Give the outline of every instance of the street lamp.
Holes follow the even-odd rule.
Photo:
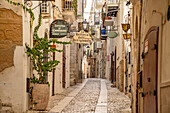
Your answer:
[[[124,39],[130,39],[132,35],[131,33],[125,33],[127,34],[123,34]]]
[[[130,30],[129,17],[130,15],[128,11],[127,19],[127,23],[123,23],[122,26],[122,28],[125,33],[126,34],[123,34],[124,39],[130,39],[132,35],[131,33],[128,33],[129,28]],[[126,15],[125,14],[125,16],[126,16]]]
[[[124,32],[127,32],[130,28],[130,24],[128,23],[126,24],[122,24],[122,28]]]
[[[84,22],[83,20],[83,27],[84,31],[88,32],[89,30],[89,22],[86,21],[86,18]]]

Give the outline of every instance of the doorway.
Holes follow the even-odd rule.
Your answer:
[[[146,35],[144,42],[144,49],[143,56],[144,60],[143,65],[143,73],[144,71],[143,78],[143,91],[142,95],[144,104],[144,113],[157,113],[157,72],[158,66],[157,68],[158,60],[158,27],[154,26],[149,29],[147,34]]]
[[[65,67],[66,63],[66,55],[65,51],[66,53],[65,45],[63,45],[63,51],[64,49],[63,54],[63,69],[62,67],[63,71],[62,82],[62,87],[65,88],[66,86],[66,78],[65,74],[66,70],[66,65]]]

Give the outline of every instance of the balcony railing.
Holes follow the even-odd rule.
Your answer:
[[[73,11],[74,10],[72,5],[73,3],[73,1],[71,0],[63,0],[63,11]]]
[[[108,4],[118,3],[119,0],[108,0]]]

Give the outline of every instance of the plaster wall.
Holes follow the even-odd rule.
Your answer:
[[[141,7],[140,5],[140,1],[136,1],[135,5],[133,6],[132,21],[131,19],[132,23],[131,32],[132,32],[131,45],[131,83],[132,101],[131,99],[132,103],[132,112],[135,113],[137,112],[135,111],[139,108],[136,108],[136,102],[138,97],[136,97],[137,93],[136,94],[137,88],[137,81],[138,65],[139,61],[138,63],[139,52],[138,54],[139,50],[139,27],[141,23],[140,22],[140,11]],[[140,104],[138,105],[142,108],[144,107]]]
[[[169,37],[170,33],[168,32],[170,27],[170,23],[167,19],[168,4],[169,4],[167,0],[159,1],[161,0],[144,0],[142,5],[143,5],[142,9],[142,13],[141,34],[140,45],[141,49],[140,48],[140,53],[142,53],[143,49],[143,45],[144,39],[148,30],[153,26],[158,26],[159,28],[158,47],[158,79],[157,83],[158,87],[158,103],[157,101],[158,107],[158,113],[168,113],[170,109],[169,106],[170,102],[169,95],[169,86],[170,82],[169,71],[170,63],[169,56],[170,58],[168,47],[169,49],[169,43],[170,41],[168,37]],[[137,65],[136,67],[137,61],[137,56],[134,55],[139,51],[137,46],[140,44],[135,41],[137,41],[137,33],[139,33],[139,27],[138,29],[140,22],[139,23],[140,17],[140,6],[138,2],[136,1],[133,8],[134,12],[133,17],[133,23],[134,27],[133,32],[133,40],[131,41],[132,49],[133,53],[132,51],[132,66],[133,64],[132,71],[132,92],[133,108],[133,112],[135,113],[137,108],[134,107],[136,107],[135,103],[136,99],[135,94],[136,96],[136,88],[137,76],[136,78],[137,72]],[[141,71],[143,66],[142,58],[140,61],[140,65]],[[139,102],[141,106],[140,106],[142,109],[142,104],[143,103]],[[165,94],[165,90],[167,91]]]
[[[143,14],[143,18],[142,16],[143,22],[143,27],[142,25],[143,32],[142,30],[143,35],[142,39],[143,41],[146,35],[146,34],[150,27],[154,26],[158,26],[159,28],[158,47],[158,87],[158,113],[168,113],[170,110],[169,103],[170,105],[170,99],[168,95],[170,95],[169,91],[170,85],[170,79],[169,75],[170,71],[169,69],[170,65],[170,53],[169,49],[170,47],[169,43],[170,41],[169,37],[170,33],[168,32],[170,28],[170,23],[167,19],[168,4],[169,4],[167,0],[159,1],[161,0],[151,0],[149,1],[144,1],[143,4],[143,9],[145,9],[142,14]],[[153,10],[156,10],[156,13],[153,12]],[[164,91],[166,90],[167,92]]]
[[[106,62],[106,79],[109,79],[110,71],[110,39],[111,38],[107,37],[107,41],[106,44],[107,42],[106,53],[107,54],[106,57],[107,55]]]
[[[12,105],[12,110],[15,112],[22,112],[26,111],[26,80],[26,76],[27,75],[23,76],[24,74],[23,70],[24,62],[23,57],[25,53],[24,52],[24,47],[20,46],[17,46],[14,53],[14,66],[10,67],[11,68],[6,68],[4,71],[0,72],[1,79],[0,80],[0,88],[1,92],[0,94],[0,98],[2,101],[2,103],[11,103]]]
[[[23,12],[22,8],[18,6],[14,6],[10,4],[6,1],[2,0],[1,2],[0,0],[0,51],[1,55],[0,60],[1,64],[6,64],[0,68],[0,98],[4,104],[5,103],[12,104],[12,108],[11,106],[12,111],[19,113],[21,112],[25,112],[28,108],[28,93],[26,93],[26,79],[29,75],[30,73],[30,69],[29,67],[30,63],[25,52],[25,48],[24,46],[26,42],[30,44],[30,39],[29,30],[30,32],[29,23],[29,16],[30,15],[25,12]],[[13,0],[13,1],[22,3],[22,0]]]
[[[62,75],[63,77],[62,69],[63,57],[63,53],[61,52],[62,53],[56,52],[55,55],[55,59],[61,62],[56,66],[55,75],[55,83],[54,90],[54,94],[61,93],[63,91],[62,82]],[[56,49],[63,50],[63,45],[58,44],[57,46],[56,44]],[[59,39],[59,41],[62,41],[64,39]]]
[[[70,46],[70,85],[75,85],[76,84],[76,80],[78,75],[78,68],[77,70],[78,66],[78,48],[77,47],[78,45],[72,41],[72,44]]]

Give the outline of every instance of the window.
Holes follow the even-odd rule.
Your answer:
[[[67,11],[65,10],[70,11],[74,10],[73,9],[73,5],[72,7],[73,1],[71,0],[63,0],[63,11]]]
[[[41,13],[49,13],[49,6],[48,2],[44,1],[41,5]]]
[[[129,64],[131,64],[131,52],[129,52]]]

